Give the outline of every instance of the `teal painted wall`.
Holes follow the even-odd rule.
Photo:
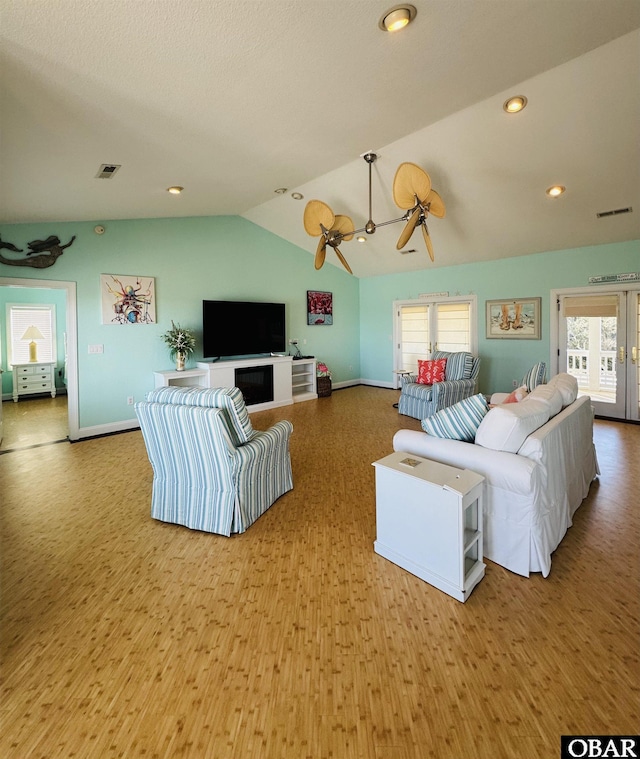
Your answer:
[[[373,382],[393,383],[393,301],[413,299],[424,293],[448,291],[450,295],[474,293],[477,297],[478,313],[478,350],[482,360],[478,388],[484,392],[511,390],[511,379],[520,379],[532,364],[541,360],[549,363],[550,339],[550,290],[555,289],[588,286],[588,276],[621,273],[640,270],[640,241],[549,252],[503,260],[458,266],[427,269],[417,272],[362,279],[360,283],[360,314],[361,376]],[[536,297],[542,297],[542,340],[505,340],[485,338],[485,300]]]
[[[331,264],[316,272],[312,255],[240,217],[200,217],[196,218],[108,221],[98,220],[107,228],[103,236],[94,235],[95,222],[14,225],[0,227],[1,238],[24,248],[27,242],[56,233],[64,244],[74,234],[78,237],[51,268],[41,270],[0,264],[0,276],[77,282],[79,397],[80,429],[134,419],[131,407],[126,405],[127,395],[140,400],[153,384],[153,371],[172,368],[161,336],[172,320],[195,329],[199,340],[195,360],[201,357],[201,302],[204,298],[273,300],[287,303],[287,338],[298,337],[302,352],[323,359],[332,370],[334,383],[360,379],[386,385],[393,383],[392,301],[415,298],[422,292],[475,293],[478,299],[479,353],[482,358],[480,390],[510,389],[511,378],[520,377],[536,361],[549,359],[549,301],[551,289],[586,286],[590,275],[637,271],[640,267],[640,241],[546,253],[489,262],[357,280]],[[157,324],[116,326],[101,324],[100,274],[155,276]],[[541,341],[485,340],[485,300],[541,296],[542,300],[542,337]],[[334,325],[330,327],[306,325],[306,291],[311,288],[334,293]],[[88,355],[88,345],[104,345],[104,354]]]
[[[0,365],[4,372],[2,376],[2,396],[11,394],[13,387],[12,371],[8,363],[8,346],[6,308],[8,304],[30,304],[53,305],[55,309],[57,368],[55,382],[57,388],[65,388],[62,374],[64,363],[64,335],[66,319],[66,294],[58,290],[23,287],[19,288],[5,287],[0,287]],[[4,272],[0,271],[0,275],[5,276]]]
[[[331,265],[316,273],[312,255],[240,217],[202,217],[144,220],[98,221],[107,228],[101,237],[92,232],[96,222],[3,225],[0,230],[1,239],[26,249],[26,242],[56,234],[64,244],[75,234],[76,240],[51,267],[40,270],[31,267],[0,264],[0,276],[77,282],[78,334],[79,420],[80,429],[134,419],[133,409],[125,404],[128,395],[140,400],[153,385],[153,371],[173,368],[161,336],[170,326],[171,320],[194,329],[199,340],[194,361],[201,358],[202,299],[268,300],[287,303],[287,338],[299,338],[301,351],[324,360],[333,371],[334,383],[360,378],[359,353],[359,280]],[[101,325],[100,274],[155,276],[157,323],[152,325]],[[310,289],[332,291],[334,300],[334,326],[306,326],[306,291]],[[88,345],[104,345],[104,353],[88,355]],[[1,251],[7,257],[15,258],[17,254]]]

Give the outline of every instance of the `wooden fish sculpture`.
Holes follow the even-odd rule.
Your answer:
[[[57,236],[53,235],[44,240],[36,240],[28,244],[27,258],[17,259],[10,259],[6,258],[0,254],[0,263],[16,266],[30,266],[36,268],[47,268],[53,265],[57,259],[63,252],[67,248],[74,242],[76,238],[75,234],[66,245],[60,245],[60,240]],[[5,248],[18,253],[23,251],[11,243],[4,242],[0,238],[0,248]],[[28,257],[33,255],[33,259]]]

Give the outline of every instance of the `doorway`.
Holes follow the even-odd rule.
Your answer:
[[[400,386],[400,374],[407,371],[417,375],[418,369],[418,359],[427,359],[434,350],[451,351],[467,351],[477,355],[477,336],[476,296],[452,297],[439,295],[432,298],[394,302],[394,365],[396,369],[396,387]]]
[[[571,373],[578,381],[579,395],[590,395],[596,416],[640,422],[640,375],[638,350],[640,345],[640,288],[624,289],[619,287],[603,290],[577,289],[552,292],[552,303],[554,298],[557,305],[557,325],[555,337],[558,371]],[[554,337],[552,333],[552,352],[554,348]]]
[[[66,339],[66,364],[65,368],[66,378],[67,397],[66,401],[67,409],[68,435],[70,441],[79,440],[79,412],[78,389],[77,348],[77,319],[76,282],[35,279],[27,279],[0,277],[0,288],[25,288],[49,290],[63,290],[66,295],[66,321],[65,325]],[[18,292],[15,299],[19,299]]]

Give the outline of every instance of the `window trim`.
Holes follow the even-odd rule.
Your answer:
[[[45,303],[34,303],[12,302],[6,304],[6,329],[7,351],[7,363],[8,367],[25,363],[29,363],[28,347],[24,358],[19,354],[14,360],[14,342],[21,341],[21,337],[14,337],[13,330],[13,313],[18,311],[29,312],[45,312],[49,314],[50,323],[47,349],[51,352],[50,358],[47,352],[46,358],[39,355],[39,361],[46,362],[57,362],[57,342],[56,319],[56,309],[55,304]],[[43,343],[38,343],[39,354]],[[27,319],[32,323],[39,320]]]

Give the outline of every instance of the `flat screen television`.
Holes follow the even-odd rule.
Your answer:
[[[203,300],[203,351],[205,359],[245,355],[268,354],[286,351],[285,320],[285,303],[276,303]]]

